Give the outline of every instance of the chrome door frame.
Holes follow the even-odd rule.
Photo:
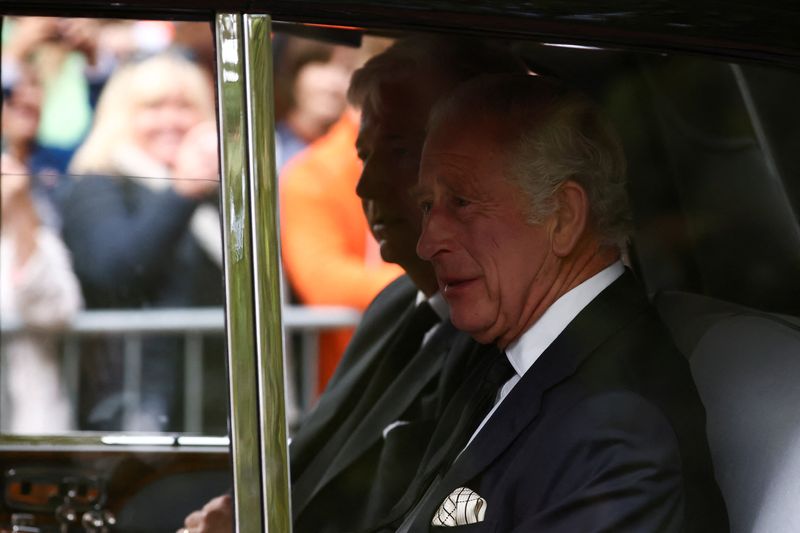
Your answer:
[[[236,524],[236,532],[291,532],[287,433],[285,406],[277,200],[277,176],[274,153],[274,123],[272,99],[271,21],[268,16],[220,13],[216,18],[222,204],[225,265],[230,405],[230,429]]]

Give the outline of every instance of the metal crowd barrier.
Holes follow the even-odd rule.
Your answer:
[[[184,411],[185,431],[195,433],[202,433],[203,355],[203,335],[225,335],[225,317],[223,308],[184,308],[148,310],[90,310],[79,312],[66,327],[55,332],[64,337],[62,371],[73,400],[73,405],[77,405],[78,384],[80,377],[80,354],[79,341],[82,337],[116,335],[122,336],[124,347],[124,374],[123,393],[131,406],[137,406],[141,384],[142,364],[142,336],[150,334],[178,334],[184,336]],[[295,363],[300,365],[300,390],[296,395],[301,413],[314,402],[317,386],[318,334],[325,330],[355,326],[360,321],[360,312],[346,307],[285,305],[283,309],[284,336],[297,332],[302,340],[299,361],[286,360],[290,369]],[[25,325],[18,317],[4,316],[0,320],[0,336],[36,330]],[[286,345],[287,360],[294,351]],[[135,416],[131,411],[125,416]]]

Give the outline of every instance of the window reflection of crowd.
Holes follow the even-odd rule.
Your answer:
[[[221,305],[223,301],[221,278],[220,227],[217,205],[218,173],[212,85],[202,70],[193,63],[176,55],[160,54],[116,69],[102,92],[89,135],[73,157],[70,167],[73,183],[63,205],[63,236],[73,255],[73,261],[89,308],[174,308]],[[94,372],[82,398],[82,426],[96,429],[119,428],[154,431],[182,429],[181,387],[184,340],[178,336],[143,337],[140,402],[135,411],[124,407],[136,399],[119,395],[125,348],[119,340],[83,347],[81,364]],[[207,428],[217,433],[224,431],[224,388],[215,387],[203,399],[209,410],[218,405]],[[204,359],[219,373],[224,369],[223,344],[209,340],[204,341]],[[125,411],[136,414],[124,420],[120,418]]]
[[[221,306],[223,302],[218,194],[218,173],[211,72],[213,48],[209,26],[189,23],[68,20],[17,17],[5,19],[3,42],[3,138],[2,313],[37,327],[60,327],[84,306],[88,309],[140,309]],[[1,432],[46,433],[73,429],[178,431],[183,429],[183,337],[163,335],[143,338],[142,388],[133,412],[122,393],[124,347],[120,338],[82,340],[79,405],[71,405],[60,377],[59,348],[54,339],[35,332],[41,364],[34,375],[29,372],[34,356],[14,356],[12,347],[26,338],[17,334],[3,338]],[[364,57],[356,49],[279,36],[275,42],[277,153],[279,170],[292,158],[297,158],[280,179],[329,198],[329,216],[359,207],[352,187],[361,168],[347,164],[337,178],[325,179],[343,160],[356,160],[349,152],[319,168],[303,156],[307,147],[331,142],[326,135],[343,115],[349,75]],[[359,218],[354,229],[318,220],[282,237],[299,242],[336,242],[293,264],[347,264],[343,276],[376,280],[362,285],[356,295],[350,285],[294,274],[289,264],[288,279],[305,284],[291,291],[298,302],[363,306],[394,274],[379,261],[363,221]],[[208,377],[203,386],[204,433],[225,433],[224,346],[222,336],[204,340],[203,359]],[[323,349],[326,368],[333,368],[349,333]],[[294,219],[314,208],[315,200],[304,193],[293,195]],[[34,379],[40,394],[31,394],[31,384],[17,377],[24,371]],[[40,420],[28,412],[47,413]],[[23,418],[26,426],[9,422]]]

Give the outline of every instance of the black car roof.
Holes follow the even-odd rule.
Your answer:
[[[207,19],[216,11],[231,12],[269,13],[277,20],[292,22],[311,22],[333,25],[374,27],[391,29],[444,30],[514,37],[527,36],[545,40],[606,46],[621,46],[645,50],[697,52],[725,57],[759,59],[800,65],[800,2],[725,2],[721,1],[685,2],[658,0],[622,1],[564,0],[349,0],[345,2],[336,0],[127,0],[113,2],[93,0],[0,0],[0,11],[13,14],[44,14],[131,17]]]

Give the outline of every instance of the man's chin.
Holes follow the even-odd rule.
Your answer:
[[[483,344],[489,344],[494,342],[496,338],[494,334],[486,325],[483,321],[476,320],[476,316],[463,316],[467,313],[461,313],[451,305],[450,312],[450,319],[455,328],[468,334],[477,342]]]
[[[398,263],[398,257],[394,249],[388,241],[384,240],[379,240],[379,249],[380,255],[383,261],[389,263]]]
[[[407,270],[416,263],[420,262],[419,258],[416,254],[416,250],[411,246],[405,246],[398,245],[387,240],[381,240],[379,243],[379,252],[384,262],[397,264]]]

